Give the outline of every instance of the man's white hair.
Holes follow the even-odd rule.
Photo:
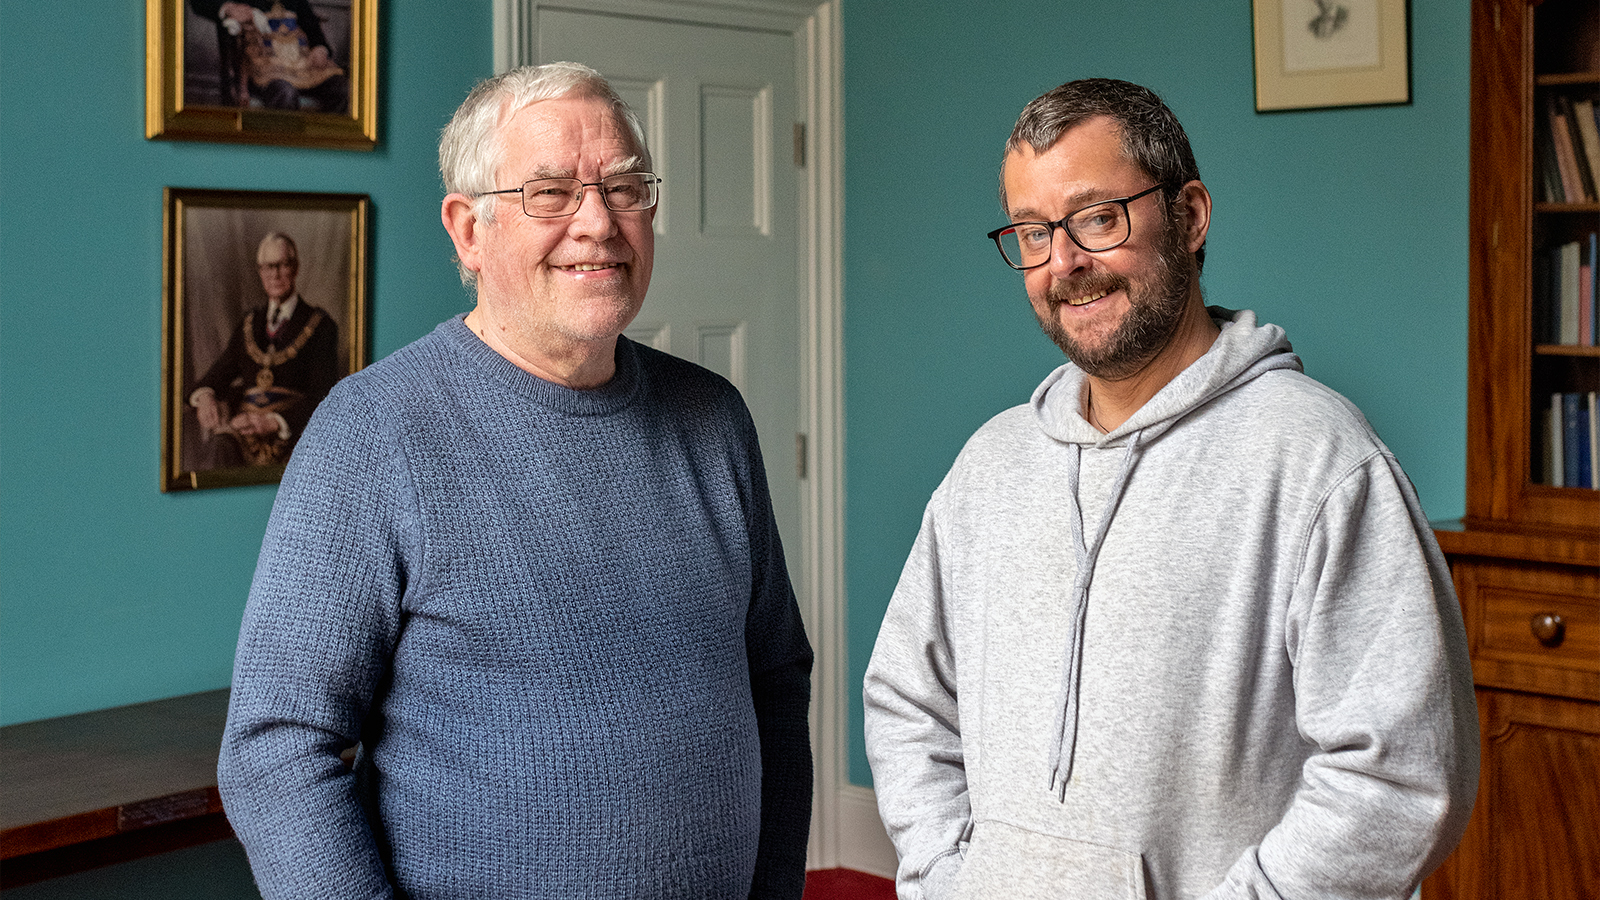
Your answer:
[[[440,134],[439,163],[445,193],[459,193],[474,198],[473,213],[482,223],[494,222],[494,197],[484,194],[497,188],[494,179],[506,153],[499,129],[512,114],[533,103],[573,95],[593,97],[608,102],[620,123],[625,124],[634,141],[643,169],[651,168],[650,153],[638,117],[598,71],[574,62],[556,62],[542,65],[519,67],[477,83]],[[463,284],[473,287],[477,275],[457,261]]]

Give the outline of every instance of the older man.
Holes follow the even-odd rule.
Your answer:
[[[295,289],[300,266],[296,244],[288,235],[274,231],[262,238],[256,254],[257,272],[267,301],[247,313],[218,358],[198,380],[189,400],[206,439],[225,435],[228,440],[216,447],[216,465],[283,465],[318,404],[338,380],[338,325],[324,310],[310,303]]]
[[[447,191],[441,213],[476,308],[339,385],[320,409],[289,468],[273,511],[242,629],[220,779],[226,806],[266,897],[555,898],[798,898],[802,891],[811,781],[807,720],[811,656],[787,576],[752,423],[736,390],[722,378],[619,336],[639,309],[651,276],[657,183],[637,121],[597,72],[564,63],[515,70],[477,86],[444,132],[439,156]],[[359,742],[352,772],[339,757]]]
[[[1061,85],[1025,108],[1004,151],[1001,203],[1011,222],[989,235],[1023,280],[1037,319],[1070,360],[1044,380],[1029,403],[999,414],[972,437],[933,497],[884,621],[865,679],[866,739],[881,810],[900,854],[901,898],[1403,898],[1448,854],[1464,830],[1477,782],[1477,727],[1465,636],[1447,568],[1401,467],[1350,402],[1305,376],[1282,331],[1245,313],[1204,306],[1198,279],[1212,206],[1181,125],[1154,93],[1126,82],[1097,79]]]

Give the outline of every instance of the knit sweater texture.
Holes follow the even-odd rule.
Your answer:
[[[752,422],[737,392],[724,378],[620,338],[615,378],[597,390],[573,391],[532,377],[489,349],[456,317],[392,356],[341,382],[319,408],[288,465],[268,527],[241,630],[218,781],[265,898],[800,898],[812,790],[807,721],[811,656],[784,564]],[[353,770],[339,755],[360,743]]]
[[[1027,403],[999,414],[973,435],[932,498],[881,629],[865,678],[866,740],[880,811],[899,852],[901,900],[968,898],[1116,900],[1402,900],[1451,851],[1465,828],[1477,785],[1478,733],[1466,638],[1447,567],[1401,467],[1353,404],[1305,375],[1282,330],[1243,312],[1210,310],[1221,331],[1213,346],[1119,427],[1104,435],[1082,416],[1086,374],[1069,363],[1048,376]]]

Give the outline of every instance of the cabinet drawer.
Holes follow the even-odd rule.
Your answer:
[[[1480,655],[1501,657],[1542,665],[1600,672],[1600,607],[1595,601],[1583,602],[1569,597],[1492,587],[1481,590],[1482,618]]]
[[[1600,571],[1588,566],[1550,565],[1460,557],[1452,559],[1452,567],[1469,637],[1475,680],[1480,686],[1504,688],[1578,699],[1600,700]]]

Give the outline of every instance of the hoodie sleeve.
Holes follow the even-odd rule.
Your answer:
[[[899,855],[897,886],[901,900],[941,897],[961,866],[960,845],[971,819],[957,697],[956,661],[948,636],[947,578],[941,564],[934,496],[887,610],[865,677],[864,692],[866,748],[872,769],[881,816]]]
[[[1447,568],[1410,485],[1391,454],[1378,450],[1336,482],[1324,497],[1308,535],[1286,627],[1287,652],[1294,666],[1295,712],[1300,735],[1317,749],[1304,764],[1295,796],[1282,818],[1234,863],[1225,880],[1206,898],[1398,898],[1406,895],[1452,851],[1465,829],[1477,789],[1479,745],[1471,671],[1461,614]]]

